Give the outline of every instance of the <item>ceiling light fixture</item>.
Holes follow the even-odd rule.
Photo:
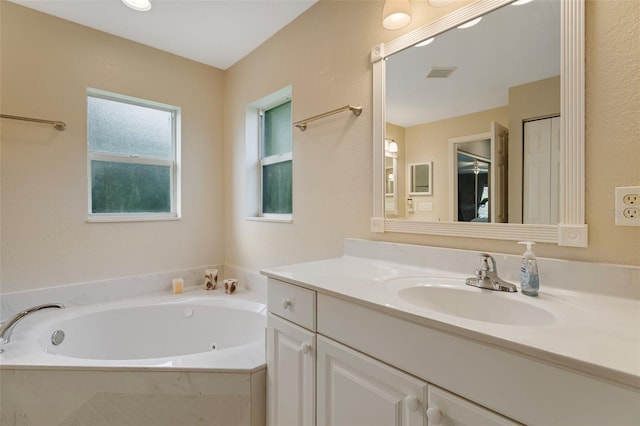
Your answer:
[[[533,0],[518,0],[514,2],[511,4],[515,6],[522,5],[532,2],[531,1]]]
[[[406,27],[411,21],[411,8],[409,0],[385,0],[383,8],[383,27],[389,30],[397,30]]]
[[[471,27],[479,23],[482,19],[482,17],[479,17],[475,19],[467,22],[457,27],[457,28],[462,29],[470,28]]]
[[[414,47],[423,47],[428,45],[432,43],[433,42],[435,38],[433,37],[428,39],[427,39],[414,45]]]
[[[122,0],[123,3],[128,7],[136,11],[146,11],[150,10],[152,6],[150,1],[148,0]]]
[[[385,139],[385,151],[389,153],[397,153],[398,151],[398,146],[395,140],[386,138],[388,139]]]

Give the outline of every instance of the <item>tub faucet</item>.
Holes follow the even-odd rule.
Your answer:
[[[480,269],[475,270],[476,277],[466,278],[466,284],[468,285],[491,290],[511,292],[517,292],[516,286],[503,280],[499,277],[495,260],[492,256],[486,253],[479,253],[482,258]]]
[[[19,321],[24,317],[32,313],[43,309],[52,308],[64,308],[65,306],[60,303],[52,303],[50,304],[45,304],[32,307],[24,310],[15,315],[5,322],[4,322],[0,328],[0,343],[4,344],[8,343],[10,338],[12,327]]]

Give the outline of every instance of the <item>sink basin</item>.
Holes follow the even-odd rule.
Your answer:
[[[556,317],[551,311],[532,304],[535,300],[529,301],[518,299],[524,297],[519,293],[502,293],[489,290],[483,290],[467,286],[463,285],[443,285],[425,284],[413,285],[399,289],[396,294],[401,300],[416,307],[471,320],[515,326],[548,326],[556,323]]]

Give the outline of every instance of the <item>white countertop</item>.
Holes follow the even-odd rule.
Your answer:
[[[555,325],[536,326],[508,325],[462,318],[417,307],[397,297],[398,286],[396,278],[407,277],[445,277],[450,282],[464,284],[464,278],[471,276],[432,268],[425,268],[364,257],[346,255],[342,257],[266,269],[260,272],[264,275],[379,310],[413,322],[526,355],[533,358],[636,388],[640,388],[640,303],[637,299],[609,296],[601,294],[565,290],[542,285],[539,297],[529,297],[519,293],[492,292],[497,297],[511,298],[558,313]]]

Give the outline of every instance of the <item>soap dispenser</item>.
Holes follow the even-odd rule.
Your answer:
[[[526,295],[531,296],[537,296],[539,289],[539,281],[537,261],[531,248],[534,242],[528,241],[520,242],[517,244],[522,244],[527,246],[527,248],[523,255],[521,262],[521,292]]]

